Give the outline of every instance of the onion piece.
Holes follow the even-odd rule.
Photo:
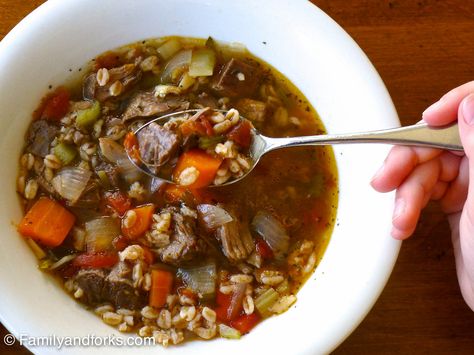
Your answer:
[[[215,262],[211,262],[207,264],[191,268],[178,268],[178,274],[182,279],[186,285],[194,291],[201,294],[205,299],[209,299],[213,297],[215,293],[216,289],[216,285],[217,273]]]
[[[105,159],[111,163],[116,164],[120,173],[127,183],[132,183],[137,181],[141,178],[141,174],[140,170],[135,167],[128,157],[123,146],[122,146],[113,140],[109,138],[99,138],[99,145],[101,152]]]
[[[255,216],[252,222],[252,226],[257,233],[265,240],[272,250],[276,256],[280,256],[288,251],[289,245],[289,236],[287,232],[281,223],[274,217],[269,213],[265,211],[259,211]]]
[[[245,297],[245,293],[247,288],[247,284],[243,283],[239,283],[234,286],[234,290],[232,294],[231,301],[229,307],[227,311],[228,312],[227,316],[229,320],[234,320],[240,313],[242,309],[243,305],[243,298]]]
[[[233,221],[232,216],[226,211],[222,208],[218,206],[209,204],[201,204],[197,206],[198,213],[199,211],[199,216],[202,221],[207,229],[212,230],[225,224],[229,222]]]
[[[74,204],[80,197],[84,191],[92,174],[91,170],[87,170],[79,167],[68,167],[62,169],[53,179],[51,182],[53,187],[59,195]]]
[[[189,65],[191,61],[192,57],[192,50],[188,49],[189,50],[183,50],[179,52],[170,59],[165,66],[163,71],[161,75],[161,82],[164,84],[173,82],[173,76],[177,70],[184,71]]]
[[[76,254],[71,254],[63,257],[54,263],[48,268],[51,270],[53,270],[58,268],[71,261],[76,258]]]
[[[85,240],[86,244],[86,248],[88,252],[98,252],[105,251],[110,249],[112,245],[112,240],[120,234],[120,223],[118,218],[110,217],[101,217],[89,221],[85,223],[85,227],[86,235]]]
[[[101,153],[110,163],[116,164],[119,159],[126,157],[125,148],[113,140],[109,138],[99,138],[99,145]]]

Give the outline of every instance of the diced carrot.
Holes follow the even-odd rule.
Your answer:
[[[73,260],[72,265],[79,268],[110,268],[114,266],[118,261],[118,255],[115,253],[99,252],[101,253],[85,253],[78,256]]]
[[[253,313],[249,315],[244,314],[237,319],[230,322],[230,326],[238,330],[243,334],[247,333],[252,329],[259,323],[260,319],[259,315],[257,313]]]
[[[122,251],[130,244],[130,240],[126,237],[122,235],[119,235],[113,239],[112,244],[113,245],[115,250],[118,251]]]
[[[169,271],[154,269],[151,273],[151,277],[152,279],[149,300],[149,305],[153,307],[159,308],[163,307],[166,303],[167,297],[171,291],[173,283],[173,274]]]
[[[54,247],[58,246],[62,243],[73,226],[75,221],[75,216],[60,204],[57,202],[51,199],[43,197],[38,200],[31,208],[23,218],[18,227],[18,231],[23,235],[29,237],[42,244],[50,247]]]
[[[131,199],[126,195],[120,191],[116,191],[110,192],[106,192],[104,198],[105,196],[105,201],[108,206],[112,208],[121,216],[128,210],[129,210],[132,204]]]
[[[128,228],[124,226],[123,219],[122,222],[122,233],[127,237],[131,239],[135,239],[139,237],[145,233],[149,228],[152,222],[152,217],[154,210],[154,205],[150,204],[138,207],[132,210],[136,213],[136,220],[134,224]]]
[[[256,241],[256,252],[264,259],[272,259],[274,256],[274,254],[267,242],[260,238],[259,237]]]
[[[176,185],[172,184],[168,184],[170,185],[167,185],[164,191],[164,196],[166,201],[168,202],[175,203],[181,201],[183,197],[186,192],[186,188]]]
[[[42,102],[39,109],[35,113],[36,118],[58,121],[65,116],[69,109],[70,103],[69,105],[70,93],[66,88],[62,87],[58,87],[55,91],[45,97]]]
[[[232,129],[227,135],[227,137],[235,142],[239,145],[244,148],[248,148],[250,146],[251,142],[251,130],[252,126],[250,122],[247,120],[242,120],[239,124]]]
[[[155,257],[152,251],[147,247],[143,245],[140,246],[142,247],[144,254],[144,259],[149,265],[153,264]]]
[[[124,140],[124,147],[126,151],[129,155],[136,163],[140,163],[140,155],[138,145],[138,141],[134,133],[132,132],[128,132]]]
[[[199,172],[199,176],[195,182],[186,186],[191,189],[206,187],[210,185],[213,181],[218,169],[222,162],[222,158],[214,157],[204,151],[199,149],[193,149],[183,153],[180,157],[173,171],[173,180],[179,182],[179,177],[182,171],[187,168],[192,167],[196,168]]]

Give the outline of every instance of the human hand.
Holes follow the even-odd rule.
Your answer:
[[[392,236],[397,239],[407,239],[414,231],[422,209],[431,200],[438,200],[444,212],[448,214],[448,219],[451,227],[458,277],[464,299],[474,311],[474,183],[469,186],[469,180],[474,181],[474,81],[452,90],[423,112],[423,120],[433,126],[445,125],[457,120],[465,154],[454,153],[435,149],[398,146],[393,147],[383,165],[373,178],[371,184],[378,192],[387,192],[396,189],[395,206],[392,221]]]

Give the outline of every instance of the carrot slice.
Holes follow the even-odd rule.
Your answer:
[[[193,189],[209,186],[213,181],[218,169],[222,162],[222,158],[214,157],[204,151],[199,149],[193,149],[183,153],[180,157],[173,171],[173,181],[179,182],[180,174],[186,169],[192,167],[196,168],[199,172],[199,176],[194,183],[187,185],[188,188]]]
[[[149,228],[152,222],[152,217],[154,210],[154,206],[151,204],[138,207],[132,210],[136,213],[137,218],[134,224],[128,228],[124,226],[123,219],[122,222],[122,231],[123,235],[131,239],[135,239],[139,237],[145,233]]]
[[[75,216],[57,202],[48,198],[43,197],[38,200],[31,208],[24,217],[18,226],[18,231],[23,235],[29,237],[42,244],[51,247],[59,246],[64,240],[75,222]]]
[[[150,306],[159,308],[165,306],[167,297],[170,294],[173,283],[173,276],[171,272],[163,270],[154,269],[151,274],[152,282],[150,291],[149,304]]]

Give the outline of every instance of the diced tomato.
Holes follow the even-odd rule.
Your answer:
[[[121,216],[128,210],[131,208],[132,204],[131,199],[126,195],[120,191],[116,190],[118,191],[110,192],[106,192],[105,195],[105,200],[107,205],[112,208]]]
[[[204,126],[206,133],[209,136],[213,136],[214,134],[213,126],[212,125],[209,121],[208,119],[203,117],[204,118],[201,118],[202,125]]]
[[[152,251],[147,247],[143,245],[140,247],[142,247],[144,254],[144,259],[149,265],[153,264],[155,257]]]
[[[199,121],[193,120],[188,120],[184,122],[179,126],[182,135],[186,137],[191,135],[194,134],[201,135],[205,135],[206,133],[206,129],[204,125]]]
[[[141,159],[140,160],[140,155],[138,145],[138,141],[134,133],[132,132],[128,132],[124,140],[124,147],[126,151],[133,160],[137,163],[139,163]]]
[[[119,235],[113,239],[112,244],[117,251],[122,251],[130,244],[130,240],[126,237],[122,235]]]
[[[49,95],[43,100],[41,112],[39,118],[49,120],[57,121],[64,117],[69,110],[70,105],[69,101],[70,97],[70,93],[67,89],[63,87],[58,87],[54,92]]]
[[[259,255],[264,259],[272,259],[274,256],[274,254],[272,250],[266,241],[260,238],[258,238],[256,242],[256,250]]]
[[[121,64],[120,62],[120,58],[114,53],[110,52],[104,54],[100,56],[95,59],[95,70],[97,70],[103,68],[111,69],[112,68],[117,67]]]
[[[247,315],[245,314],[234,320],[230,322],[230,326],[238,330],[243,334],[246,334],[258,324],[260,320],[260,316],[256,313],[251,313],[253,314]]]
[[[251,130],[252,126],[250,122],[247,120],[243,120],[235,126],[227,135],[228,138],[244,148],[248,148],[250,146],[251,142]]]
[[[232,298],[231,294],[227,295],[222,293],[218,291],[216,295],[216,306],[215,310],[217,318],[220,321],[226,323],[229,321],[228,316],[228,310],[230,306]]]
[[[118,261],[118,255],[115,253],[108,253],[103,252],[99,253],[85,253],[78,256],[73,260],[72,265],[81,268],[109,268],[114,266]]]

